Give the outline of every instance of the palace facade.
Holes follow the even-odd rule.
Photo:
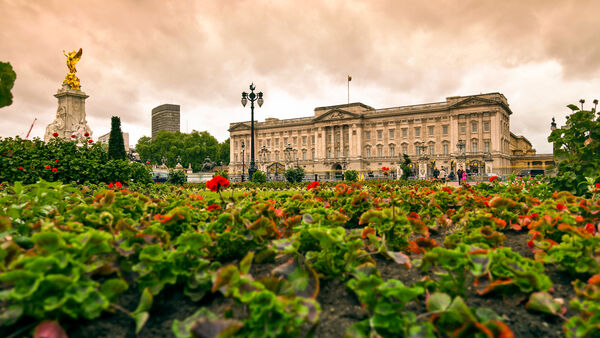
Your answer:
[[[269,117],[263,122],[255,122],[255,161],[258,169],[267,172],[271,178],[282,177],[284,169],[298,165],[303,167],[308,176],[317,175],[319,179],[339,178],[345,170],[354,169],[368,176],[380,176],[382,166],[391,167],[393,175],[398,172],[405,153],[411,158],[413,173],[421,177],[429,177],[435,167],[449,172],[462,168],[478,174],[486,173],[509,174],[522,168],[514,164],[534,163],[521,160],[528,155],[543,167],[552,164],[552,155],[536,155],[529,141],[524,136],[517,136],[510,132],[510,118],[512,112],[504,95],[498,92],[478,95],[449,97],[443,102],[439,102],[379,109],[360,103],[354,103],[314,108],[314,116],[281,120]],[[246,173],[250,162],[250,121],[230,123],[230,175],[241,175],[243,165]]]

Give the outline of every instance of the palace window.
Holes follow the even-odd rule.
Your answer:
[[[378,130],[377,133],[377,138],[378,140],[382,140],[382,130]]]
[[[420,127],[415,127],[415,137],[420,137]]]
[[[336,158],[340,158],[341,156],[341,151],[338,147],[336,150]]]
[[[394,129],[390,129],[389,132],[389,139],[394,139],[395,130]]]
[[[302,145],[304,146],[306,145],[307,137],[308,136],[302,136]]]
[[[485,141],[484,144],[484,152],[490,152],[490,143],[489,141]]]
[[[315,137],[316,136],[312,135],[311,139],[313,146],[315,143]]]
[[[449,149],[448,144],[443,144],[443,153],[444,155],[448,155],[448,153]]]
[[[448,133],[448,125],[443,125],[442,127],[442,131],[443,135],[447,135]]]
[[[296,146],[297,144],[297,137],[293,137],[293,145]]]
[[[489,121],[485,121],[484,120],[483,125],[484,132],[489,132],[490,130],[490,125]]]
[[[420,147],[417,145],[415,145],[415,152],[416,156],[420,156]]]
[[[429,126],[428,129],[429,136],[434,136],[434,126]]]
[[[267,145],[269,148],[271,144],[270,139],[267,139]]]
[[[370,147],[367,147],[365,150],[365,157],[369,158],[370,156],[371,158],[371,154]]]
[[[407,128],[403,128],[402,131],[402,136],[403,138],[407,138]]]
[[[472,132],[475,133],[478,131],[478,124],[476,123],[472,123]]]
[[[279,138],[276,138],[275,141],[275,147],[278,147],[279,145]]]
[[[403,145],[402,148],[402,152],[403,154],[407,154],[408,152],[408,147],[405,145]]]
[[[371,132],[369,131],[365,131],[365,138],[366,140],[370,140],[371,134]]]
[[[313,148],[311,151],[311,159],[315,160],[313,159],[315,159],[315,151]]]
[[[394,157],[395,155],[395,147],[394,145],[390,145],[389,148],[389,156]]]
[[[275,160],[278,161],[279,161],[279,152],[276,152],[275,155]]]
[[[345,156],[345,157],[349,157],[349,148],[347,147],[346,146],[344,150]]]
[[[271,159],[270,154],[269,152],[267,155],[267,161],[269,161],[270,163]]]
[[[429,146],[429,153],[430,155],[434,155],[434,145],[432,144],[430,145]]]
[[[285,147],[288,143],[288,138],[286,137],[285,136],[283,140],[283,144]]]
[[[302,153],[302,160],[306,160],[307,158],[307,154],[305,150],[303,150]]]
[[[382,148],[383,148],[382,146],[378,146],[377,149],[377,155],[378,157],[382,157],[383,155]]]
[[[464,124],[460,124],[459,129],[460,127],[460,134],[465,134],[466,132],[466,124],[462,123]]]
[[[478,142],[476,141],[472,141],[471,148],[472,152],[478,152]]]

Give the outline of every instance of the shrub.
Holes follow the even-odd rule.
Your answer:
[[[123,137],[121,129],[121,122],[119,117],[113,116],[111,119],[111,130],[109,140],[108,151],[108,155],[110,159],[121,160],[126,160],[126,155]]]
[[[184,171],[182,170],[176,170],[170,169],[168,174],[167,183],[178,185],[182,185],[186,183],[187,181],[187,177]]]
[[[355,170],[348,170],[344,172],[344,177],[346,181],[355,182],[358,180],[358,172]]]
[[[251,179],[252,182],[257,183],[265,183],[267,179],[266,174],[263,172],[259,170],[253,174],[253,175]]]
[[[600,132],[600,117],[597,113],[595,107],[590,111],[584,110],[574,105],[567,106],[574,112],[571,115],[567,116],[566,127],[555,129],[548,138],[548,141],[554,143],[554,153],[558,171],[557,176],[552,178],[551,182],[556,190],[566,190],[580,195],[585,194],[588,188],[588,184],[586,184],[586,177],[599,181],[600,173]]]
[[[292,168],[285,171],[284,175],[287,181],[291,183],[298,182],[302,182],[302,181],[304,177],[304,172],[303,168],[299,167],[295,167],[297,168]]]
[[[24,140],[18,137],[0,140],[0,182],[14,182],[18,181],[28,184],[34,183],[40,180],[85,183],[126,182],[147,183],[151,181],[151,175],[147,168],[138,163],[134,163],[124,160],[109,160],[107,152],[101,144],[97,143],[91,145],[87,144],[78,147],[75,140],[65,140],[56,137],[45,143],[38,138],[31,140]]]

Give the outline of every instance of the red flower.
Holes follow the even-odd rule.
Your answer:
[[[113,184],[111,181],[108,186],[109,189],[112,189],[113,188]]]
[[[221,176],[215,176],[210,180],[206,182],[206,185],[209,190],[213,192],[217,192],[223,189],[228,187],[230,183],[227,179]]]
[[[76,136],[77,135],[73,134],[72,133],[71,138],[76,138]]]
[[[90,143],[93,143],[93,141],[94,140],[90,139],[89,138],[88,143],[92,144]]]
[[[317,188],[320,186],[318,181],[314,181],[316,182],[313,182],[307,185],[307,190],[309,190]]]
[[[563,204],[559,203],[558,204],[557,202],[556,207],[558,211],[563,211],[567,209],[567,206]]]
[[[147,161],[146,164],[149,165],[151,164],[150,161]]]
[[[391,169],[388,167],[384,167],[386,166],[382,167],[382,171],[387,171]]]
[[[596,230],[595,226],[590,223],[587,223],[585,227],[585,231],[591,234],[594,234]]]
[[[220,206],[215,204],[212,204],[208,206],[207,209],[209,211],[210,211],[217,209],[221,209],[221,207]]]
[[[499,179],[499,177],[497,176],[493,176],[489,178],[489,182],[493,182]]]
[[[87,132],[83,134],[85,135],[83,136],[88,137],[89,135],[89,133]]]
[[[58,161],[60,160],[55,160],[56,163],[60,162]]]
[[[57,168],[52,168],[52,172],[57,172]]]
[[[58,137],[60,135],[56,132],[55,131],[52,135],[55,137]]]
[[[51,166],[50,165],[46,165],[45,168],[46,169],[50,170],[51,168]]]
[[[18,169],[21,170],[24,168],[21,166],[19,166]]]
[[[443,191],[448,193],[452,193],[452,189],[451,189],[448,187],[443,187],[442,189]]]
[[[595,186],[596,190],[600,190],[600,183],[595,183]]]
[[[122,183],[120,182],[116,182],[115,185],[117,189],[120,189],[122,187]]]

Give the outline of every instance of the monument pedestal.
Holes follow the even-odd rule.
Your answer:
[[[85,109],[85,99],[89,97],[85,92],[71,88],[68,84],[63,83],[63,85],[54,96],[58,99],[58,107],[55,120],[47,126],[44,141],[47,142],[52,138],[54,133],[58,133],[58,137],[69,140],[72,139],[71,135],[76,135],[76,139],[81,143],[86,142],[87,137],[83,134],[87,133],[91,138],[92,132],[87,123]]]

